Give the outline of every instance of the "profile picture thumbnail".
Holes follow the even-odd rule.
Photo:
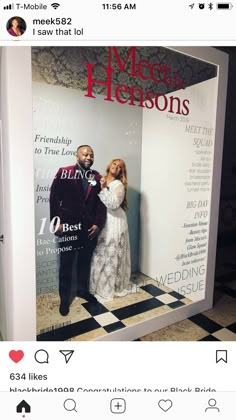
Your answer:
[[[14,16],[8,20],[6,27],[8,32],[11,36],[17,37],[23,35],[26,30],[26,23],[24,19],[20,17],[16,16]]]

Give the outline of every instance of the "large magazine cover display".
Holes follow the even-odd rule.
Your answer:
[[[171,312],[175,323],[175,311],[184,306],[188,307],[205,298],[207,270],[212,180],[215,136],[218,78],[216,65],[169,48],[158,47],[32,47],[35,196],[37,302],[37,340],[89,340],[104,339],[122,329],[126,329],[154,318],[158,330],[158,319]]]

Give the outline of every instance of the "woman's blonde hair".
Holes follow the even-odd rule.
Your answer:
[[[121,206],[124,210],[127,210],[128,208],[127,191],[128,187],[127,176],[127,171],[125,163],[122,159],[118,158],[110,161],[106,169],[106,173],[105,178],[106,180],[109,173],[111,165],[115,162],[120,162],[118,163],[121,168],[121,171],[119,175],[118,175],[116,179],[118,179],[121,181],[125,188],[125,195],[122,203]]]

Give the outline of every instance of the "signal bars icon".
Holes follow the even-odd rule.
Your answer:
[[[14,8],[14,4],[10,4],[8,5],[3,7],[4,10],[13,10]]]
[[[58,3],[52,3],[51,6],[55,9],[56,9],[61,5]]]

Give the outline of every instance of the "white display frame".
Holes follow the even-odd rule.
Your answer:
[[[1,47],[1,107],[0,116],[2,121],[4,190],[4,233],[3,258],[4,262],[2,282],[6,291],[5,301],[3,310],[6,314],[4,324],[0,325],[0,329],[3,333],[3,339],[9,341],[36,341],[36,281],[35,258],[35,227],[33,145],[32,137],[33,129],[32,101],[31,52],[31,47]],[[212,307],[217,236],[221,173],[227,85],[228,63],[228,55],[211,47],[172,47],[172,49],[216,65],[219,69],[218,78],[218,95],[216,121],[216,129],[210,219],[207,270],[205,294],[205,299],[177,309],[167,313],[111,333],[104,337],[99,338],[95,341],[131,340],[135,339],[204,311]]]

